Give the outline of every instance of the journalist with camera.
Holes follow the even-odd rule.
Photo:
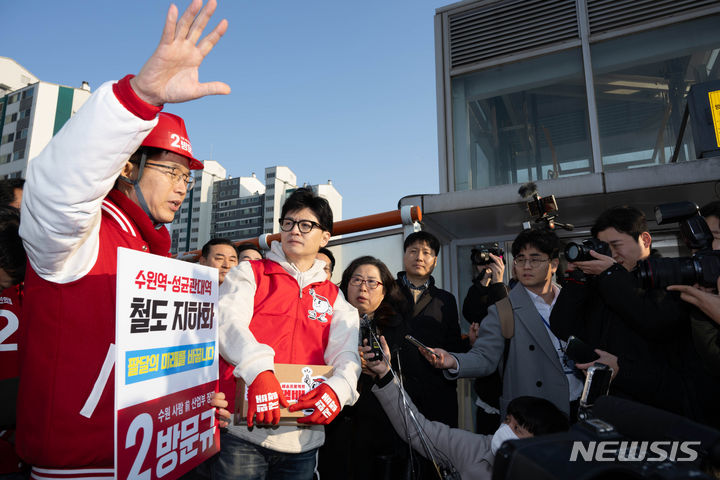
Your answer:
[[[693,306],[690,310],[692,338],[696,351],[706,366],[716,379],[720,378],[720,297],[717,292],[720,279],[720,201],[714,201],[702,207],[699,212],[695,204],[688,202],[672,205],[662,205],[655,208],[665,222],[678,221],[684,242],[693,252],[692,257],[672,259],[658,270],[655,265],[649,264],[646,269],[653,274],[645,276],[647,281],[668,285],[667,290],[679,292],[682,300]],[[668,207],[673,207],[672,212],[680,212],[675,218],[668,216]]]
[[[571,261],[568,265],[565,288],[561,291],[551,315],[551,328],[559,338],[578,337],[591,346],[600,357],[597,361],[611,366],[616,374],[610,393],[686,416],[702,422],[716,423],[708,401],[716,388],[711,382],[692,345],[688,307],[675,292],[638,285],[638,264],[650,258],[652,240],[644,214],[634,207],[622,206],[608,209],[600,215],[591,229],[594,245],[585,252],[568,251]],[[582,245],[589,248],[591,242]]]
[[[470,348],[478,335],[481,321],[487,316],[488,308],[508,295],[508,289],[503,282],[503,278],[505,267],[503,249],[496,243],[488,245],[482,245],[472,249],[470,257],[473,268],[474,279],[463,301],[462,315],[470,325]],[[497,372],[489,376],[474,379],[474,389],[477,395],[476,404],[476,433],[491,434],[496,430],[501,421],[499,406],[499,398],[502,392],[502,382]]]

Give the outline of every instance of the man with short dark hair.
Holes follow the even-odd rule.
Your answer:
[[[218,269],[219,284],[223,283],[225,276],[231,268],[238,265],[238,256],[236,248],[230,240],[225,238],[215,238],[210,240],[203,246],[201,255],[198,261],[199,264],[209,266]]]
[[[500,365],[503,376],[503,390],[500,402],[501,418],[505,418],[508,403],[517,396],[531,395],[547,399],[568,415],[575,414],[583,383],[575,376],[572,365],[568,362],[564,353],[567,344],[550,332],[549,317],[560,292],[559,286],[552,281],[558,266],[560,241],[554,232],[544,229],[528,229],[520,233],[513,242],[512,249],[513,261],[519,282],[511,291],[508,297],[512,305],[514,333],[507,346],[503,336],[497,304],[489,307],[487,317],[481,322],[478,337],[468,353],[449,353],[443,349],[433,348],[438,357],[424,356],[437,368],[446,369],[445,374],[448,378],[484,377],[493,373]]]
[[[129,75],[117,82],[102,85],[52,139],[45,149],[28,164],[27,189],[23,194],[20,233],[28,256],[23,305],[23,331],[18,348],[21,368],[17,417],[17,450],[22,458],[33,465],[33,478],[94,479],[114,478],[114,416],[115,308],[118,246],[169,257],[170,236],[163,224],[172,222],[194,180],[190,172],[204,167],[194,156],[182,118],[160,111],[166,103],[180,103],[214,94],[228,94],[231,88],[222,82],[199,83],[199,66],[227,29],[227,21],[223,20],[207,35],[200,38],[217,5],[211,0],[204,6],[195,0],[180,17],[174,4],[168,10],[159,45],[136,76]]]
[[[238,253],[238,257],[239,261],[262,260],[264,257],[263,251],[255,245],[251,243],[242,243],[236,247]]]
[[[611,366],[614,370],[613,393],[644,403],[687,415],[696,413],[690,411],[680,363],[683,338],[688,338],[688,314],[676,295],[660,289],[640,290],[633,272],[639,262],[650,257],[652,240],[644,214],[634,207],[621,206],[608,209],[599,216],[591,230],[593,237],[609,244],[611,256],[591,251],[593,260],[568,263],[566,285],[560,294],[550,320],[553,331],[563,340],[573,335],[595,348],[600,357],[597,361]],[[577,368],[586,368],[592,364],[579,364]]]
[[[272,243],[266,259],[260,261],[242,262],[228,274],[220,290],[219,309],[219,330],[221,362],[221,391],[227,393],[232,406],[235,389],[233,375],[246,381],[248,402],[247,425],[232,425],[222,436],[221,451],[213,463],[213,479],[285,478],[311,479],[316,465],[316,454],[324,439],[324,425],[333,420],[344,405],[352,405],[358,398],[356,387],[360,371],[360,361],[357,349],[359,313],[344,298],[337,286],[328,281],[321,262],[316,259],[319,248],[326,245],[332,234],[333,216],[328,202],[308,189],[300,187],[285,201],[280,218],[281,241]],[[313,413],[298,420],[305,427],[277,426],[280,416],[280,408],[289,406],[274,372],[275,363],[334,366],[334,372],[329,379],[299,398],[290,411],[312,409]]]
[[[6,179],[0,180],[0,207],[5,206],[9,206],[20,209],[22,200],[22,197],[25,180],[21,178],[13,178],[11,179]]]
[[[462,346],[456,298],[451,293],[435,286],[435,281],[431,274],[436,266],[440,247],[438,239],[433,235],[424,231],[411,233],[405,240],[403,262],[405,270],[398,273],[398,285],[406,301],[404,307],[406,314],[405,327],[408,333],[426,345],[435,345],[454,351],[460,350]],[[405,382],[405,387],[422,413],[431,420],[440,421],[453,427],[458,426],[458,415],[456,381],[444,378],[442,373],[430,367],[418,351],[410,343],[406,343],[406,348],[401,350],[401,361]]]
[[[318,252],[317,258],[325,263],[325,265],[323,268],[327,276],[328,280],[331,280],[335,265],[335,259],[333,253],[326,247],[321,247]]]

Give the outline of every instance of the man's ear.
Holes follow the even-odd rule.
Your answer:
[[[122,170],[120,175],[131,180],[135,180],[137,175],[138,166],[135,164],[128,161],[124,166]]]
[[[325,247],[329,241],[331,237],[331,236],[330,232],[326,231],[323,231],[322,238],[321,237],[320,247]]]
[[[559,258],[554,258],[550,260],[550,266],[552,269],[552,270],[554,274],[557,270],[559,265]]]
[[[639,239],[640,244],[645,248],[650,248],[652,241],[652,240],[651,236],[649,232],[645,231],[640,234]]]

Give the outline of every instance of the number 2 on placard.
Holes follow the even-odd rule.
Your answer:
[[[13,343],[3,344],[3,342],[9,338],[18,328],[19,324],[18,317],[12,312],[8,310],[0,310],[0,317],[5,317],[9,323],[0,331],[0,351],[18,351],[17,343]]]
[[[137,434],[139,430],[143,430],[142,443],[128,476],[128,480],[151,480],[151,468],[139,473],[139,471],[143,464],[146,456],[149,449],[153,431],[153,419],[148,413],[144,413],[134,418],[129,427],[126,437],[125,449],[136,445]]]

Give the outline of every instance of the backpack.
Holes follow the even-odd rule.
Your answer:
[[[503,388],[503,377],[504,371],[507,367],[507,362],[510,342],[514,334],[514,317],[511,303],[508,296],[495,303],[499,316],[501,331],[505,341],[503,355],[502,372],[501,374],[499,365],[497,370],[488,376],[476,378],[473,386],[478,397],[491,406],[499,410],[499,400],[502,394]]]

